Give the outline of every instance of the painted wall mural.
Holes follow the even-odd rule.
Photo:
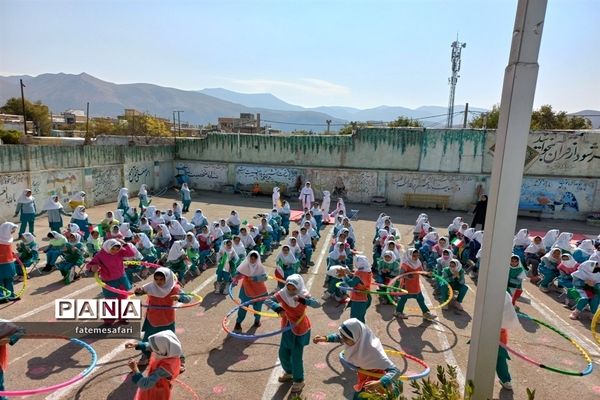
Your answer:
[[[373,171],[367,171],[357,172],[333,170],[311,170],[310,175],[313,188],[317,191],[316,196],[321,199],[323,189],[331,192],[332,199],[341,197],[351,201],[362,202],[369,202],[371,197],[377,195],[377,172]]]
[[[27,190],[27,173],[17,173],[13,174],[0,174],[0,218],[3,220],[10,218],[14,213],[16,206],[17,199],[26,188]],[[41,199],[37,198],[36,201],[39,207]]]
[[[294,187],[297,177],[301,174],[300,170],[281,167],[268,167],[246,166],[236,166],[236,182],[240,184],[247,185],[264,182],[284,184],[288,187]]]
[[[591,212],[593,205],[593,199],[596,188],[596,180],[538,178],[525,177],[522,184],[519,207],[521,208],[540,209],[548,213],[554,213],[565,212],[570,213]]]
[[[176,170],[176,178],[178,186],[185,182],[189,184],[193,188],[204,190],[220,190],[221,186],[227,184],[227,178],[228,166],[225,164],[214,164],[191,162],[177,164],[175,168]]]
[[[116,202],[118,191],[122,187],[121,174],[121,169],[113,166],[114,167],[99,168],[95,168],[92,173],[93,183],[92,193],[95,204],[110,202]]]

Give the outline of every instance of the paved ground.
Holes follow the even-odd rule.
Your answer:
[[[177,328],[187,356],[188,369],[180,379],[192,388],[201,399],[287,399],[289,386],[276,383],[278,337],[249,342],[227,338],[221,327],[221,319],[234,304],[226,297],[213,294],[214,269],[210,269],[186,285],[186,291],[194,291],[204,296],[203,306],[177,311]],[[375,299],[367,315],[367,322],[387,347],[403,350],[423,359],[433,367],[449,363],[457,366],[460,376],[466,373],[471,319],[473,315],[476,285],[469,279],[469,292],[464,303],[465,313],[437,310],[439,322],[424,322],[416,312],[407,320],[399,322],[392,318],[392,306],[380,306]],[[88,365],[89,357],[81,349],[53,340],[23,340],[12,348],[9,370],[6,376],[7,387],[13,389],[37,387],[55,384],[75,375]],[[123,340],[104,340],[93,343],[100,359],[97,370],[84,382],[46,396],[31,396],[30,399],[77,399],[88,400],[111,399],[116,400],[131,399],[135,390],[127,375],[126,361],[137,353],[123,348]],[[600,398],[600,374],[597,369],[588,377],[569,377],[545,371],[514,358],[510,365],[515,389],[514,394],[496,387],[494,397],[501,399],[524,399],[526,387],[537,389],[537,399],[577,398],[583,400]],[[0,317],[22,321],[53,321],[53,300],[57,298],[87,298],[99,296],[99,289],[90,276],[67,286],[62,283],[58,271],[48,275],[31,277],[23,300],[11,305],[0,305]],[[305,349],[306,387],[302,395],[307,399],[316,400],[350,398],[354,376],[343,369],[338,360],[339,347],[332,345],[311,345]],[[511,345],[541,362],[562,368],[580,370],[586,367],[583,359],[569,342],[549,330],[524,322],[522,331],[511,333]],[[521,305],[522,311],[557,326],[578,342],[594,359],[596,368],[600,368],[600,347],[594,343],[589,328],[589,319],[574,322],[568,319],[568,312],[554,296],[542,293],[527,282]],[[401,230],[404,244],[410,241],[413,223],[420,210],[350,204],[348,208],[360,208],[359,220],[353,223],[357,236],[357,247],[370,256],[374,222],[380,211],[385,210]],[[195,192],[191,211],[199,207],[212,219],[228,215],[232,207],[249,220],[257,213],[270,207],[270,198],[245,198],[235,195]],[[311,310],[309,314],[313,325],[312,335],[331,333],[350,313],[338,304],[326,303],[322,309]],[[518,228],[527,227],[533,230],[544,230],[554,227],[584,234],[598,234],[583,223],[571,221],[537,221],[533,219],[518,220]],[[314,255],[315,266],[304,276],[314,295],[320,298],[324,277],[326,250],[321,239]],[[443,231],[457,213],[428,211],[432,222]],[[114,203],[89,209],[90,221],[97,222]],[[173,399],[194,399],[192,395],[176,384]],[[48,231],[45,219],[39,219],[36,226],[38,239]],[[166,209],[172,202],[171,198],[155,198],[153,204]],[[419,366],[397,359],[397,364],[409,371],[417,371]],[[276,327],[277,320],[262,319],[266,322],[258,331],[265,331]],[[326,227],[322,234],[326,240],[330,237],[331,227]],[[271,255],[264,264],[272,269],[275,264]],[[427,296],[432,299],[431,288],[425,282]],[[243,328],[248,329],[252,320],[248,316]]]

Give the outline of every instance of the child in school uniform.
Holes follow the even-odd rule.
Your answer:
[[[18,257],[26,268],[30,267],[35,263],[39,261],[39,249],[37,244],[35,241],[35,236],[29,232],[25,232],[22,236],[22,240],[17,246]],[[16,267],[17,281],[23,280],[23,272],[21,267],[17,268]]]
[[[281,226],[286,236],[289,234],[290,219],[291,213],[291,209],[289,204],[287,200],[283,200],[282,205],[279,209],[278,207],[278,213],[281,217]]]
[[[573,287],[573,282],[572,273],[576,271],[580,264],[576,261],[572,255],[566,253],[561,255],[561,262],[558,267],[559,272],[560,274],[557,279],[558,287],[568,289]]]
[[[458,295],[456,299],[449,302],[444,308],[444,310],[448,310],[452,304],[458,311],[463,311],[462,302],[468,291],[468,287],[465,283],[465,274],[461,264],[457,259],[453,259],[449,261],[448,266],[443,269],[442,276],[446,281]],[[440,295],[440,301],[447,301],[449,293],[448,286],[444,284],[439,285]]]
[[[377,262],[375,278],[376,282],[382,284],[387,284],[395,277],[399,275],[400,271],[400,263],[393,251],[385,250],[382,256]],[[384,304],[388,304],[389,301],[386,295],[380,295],[379,297],[380,303]]]
[[[166,266],[170,269],[177,274],[178,280],[182,286],[185,284],[185,276],[187,272],[189,261],[186,252],[184,248],[185,244],[185,240],[176,240],[172,245],[170,249],[167,257]]]
[[[195,228],[198,233],[200,229],[201,228],[205,226],[208,226],[208,222],[207,218],[203,215],[203,213],[201,209],[196,209],[193,217],[191,221]]]
[[[528,271],[528,274],[530,278],[530,282],[537,284],[541,280],[538,269],[542,257],[546,254],[546,250],[541,236],[535,236],[532,241],[525,250],[525,266]]]
[[[288,277],[284,287],[275,294],[273,300],[268,300],[267,305],[281,316],[281,328],[291,325],[292,329],[282,332],[280,346],[279,357],[284,374],[277,379],[282,383],[292,381],[291,393],[300,393],[305,386],[304,379],[303,354],[304,348],[310,341],[311,322],[306,313],[306,307],[318,308],[320,305],[318,301],[312,297],[306,288],[302,276],[295,274]]]
[[[140,187],[138,194],[139,202],[139,207],[142,211],[146,208],[151,204],[152,200],[150,199],[149,198],[147,190],[148,189],[146,184],[142,184]]]
[[[188,232],[186,235],[186,238],[184,242],[184,247],[187,256],[190,262],[190,270],[194,275],[199,275],[200,271],[200,264],[199,266],[200,258],[200,246],[197,240],[192,232]]]
[[[297,274],[300,265],[300,261],[295,257],[291,250],[289,245],[283,245],[281,252],[277,256],[275,261],[276,265],[275,276],[280,280],[286,280],[290,275]],[[283,283],[279,281],[278,285],[279,289],[283,287]]]
[[[56,231],[50,231],[47,236],[49,239],[49,244],[44,251],[46,255],[46,266],[42,270],[43,272],[48,273],[52,271],[55,267],[56,262],[59,256],[61,255],[62,249],[67,243],[66,237]]]
[[[366,256],[360,255],[354,256],[354,263],[356,270],[353,274],[345,277],[344,281],[345,285],[356,290],[350,292],[350,301],[349,305],[350,309],[350,318],[356,318],[364,323],[367,310],[370,305],[372,300],[370,294],[365,292],[370,290],[373,277],[371,270],[371,265]]]
[[[236,210],[232,210],[230,215],[226,222],[231,231],[232,235],[238,235],[240,230],[241,220],[240,216],[239,215]]]
[[[526,277],[525,270],[518,255],[513,254],[510,259],[509,276],[508,275],[507,291],[511,294],[513,306],[516,306],[516,302],[520,297],[523,291],[522,288],[522,282]]]
[[[97,228],[94,228],[90,234],[86,242],[86,249],[89,255],[93,257],[97,253],[101,250],[102,246],[103,240],[101,237]]]
[[[77,224],[79,228],[83,235],[83,240],[87,240],[90,234],[90,225],[88,215],[85,211],[85,206],[77,206],[74,211],[72,215],[71,222]]]
[[[13,236],[17,230],[17,225],[10,222],[5,222],[0,225],[0,285],[9,292],[8,298],[0,298],[0,304],[10,301],[16,301],[21,299],[15,296],[13,283],[16,272],[16,260],[12,250]]]
[[[232,282],[232,286],[237,286],[240,281],[242,282],[239,293],[240,304],[253,299],[257,299],[267,295],[267,288],[265,283],[268,278],[267,272],[260,259],[260,254],[256,251],[252,251],[237,268],[236,273]],[[247,314],[246,309],[239,308],[234,331],[242,331],[241,323],[243,322]],[[254,327],[260,327],[261,325],[259,314],[254,314]],[[263,302],[254,302],[252,306],[255,311],[260,312]]]
[[[409,318],[404,312],[404,308],[407,301],[410,297],[416,300],[423,314],[423,318],[430,320],[437,318],[437,316],[431,313],[429,309],[425,303],[420,284],[420,278],[419,274],[410,274],[403,278],[400,286],[409,293],[401,295],[397,300],[397,304],[394,316],[404,319]],[[406,253],[400,267],[401,269],[401,273],[406,273],[423,271],[422,263],[419,259],[419,252],[414,248],[410,248]]]
[[[118,206],[116,207],[124,212],[126,212],[129,208],[129,192],[127,188],[121,188],[119,191],[117,200]]]
[[[312,343],[342,343],[344,350],[344,359],[349,363],[362,370],[366,370],[382,376],[379,378],[357,372],[357,382],[353,387],[354,391],[353,400],[360,400],[362,394],[368,391],[375,391],[380,394],[391,393],[396,399],[402,391],[402,384],[396,379],[401,375],[401,371],[389,358],[385,352],[381,342],[368,326],[357,319],[351,318],[342,323],[337,333],[332,333],[326,336],[315,336]]]
[[[38,217],[46,213],[48,214],[48,218],[49,226],[51,231],[60,231],[63,225],[62,215],[71,216],[71,214],[65,212],[62,204],[61,204],[57,195],[51,195],[47,200],[43,207],[41,212],[35,216],[39,216]]]
[[[593,241],[589,239],[584,239],[574,251],[573,254],[574,259],[579,263],[582,263],[588,260],[593,253],[594,253],[595,249]]]
[[[589,305],[592,315],[596,313],[600,304],[600,263],[593,260],[588,260],[581,264],[576,272],[572,272],[573,282],[573,286],[578,292],[580,297],[577,302],[575,310],[570,314],[569,318],[574,320],[579,319],[580,316],[585,307]]]
[[[175,309],[171,308],[175,303],[189,303],[191,300],[191,296],[184,293],[181,288],[173,272],[169,268],[161,267],[154,272],[152,281],[144,285],[140,288],[135,288],[134,291],[137,296],[147,295],[147,304],[148,306],[142,328],[144,335],[142,341],[147,342],[150,336],[163,331],[170,331],[175,333]],[[147,350],[142,350],[142,356],[138,363],[139,366],[144,366],[148,364],[150,360],[151,351]],[[185,359],[181,354],[181,369],[184,369]]]
[[[75,268],[83,265],[85,258],[85,250],[81,241],[81,236],[77,233],[71,233],[66,244],[65,245],[62,250],[63,261],[57,264],[57,268],[61,273],[64,279],[64,283],[68,285],[79,278],[78,274],[75,272]]]
[[[215,283],[215,291],[221,294],[225,293],[226,286],[232,281],[232,276],[235,275],[237,266],[239,262],[239,257],[233,248],[232,239],[227,239],[217,254],[217,270],[216,268],[217,279]]]
[[[180,191],[181,199],[183,206],[181,212],[185,213],[189,212],[189,208],[191,204],[192,200],[191,199],[191,191],[188,186],[188,184],[184,182],[182,186]]]
[[[541,281],[539,287],[542,292],[549,292],[550,289],[549,286],[552,281],[559,276],[558,266],[561,261],[561,255],[562,253],[560,248],[552,248],[547,254],[542,257],[540,265],[539,270],[543,276]]]
[[[171,381],[175,380],[180,374],[181,364],[180,358],[183,353],[181,344],[175,333],[168,330],[157,333],[149,337],[147,342],[132,342],[125,345],[126,348],[134,348],[137,350],[148,350],[152,353],[148,370],[148,375],[145,376],[141,373],[135,360],[130,359],[128,364],[133,374],[132,381],[138,388],[135,395],[134,400],[172,400],[172,385]]]

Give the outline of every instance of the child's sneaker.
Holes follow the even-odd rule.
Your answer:
[[[545,292],[543,293],[548,293],[550,290],[550,288],[542,286],[539,286],[540,291]]]
[[[582,313],[578,310],[576,309],[572,311],[572,312],[569,316],[570,319],[575,320],[579,319],[580,313]]]
[[[396,318],[404,319],[408,319],[408,317],[405,313],[401,312],[394,312],[393,315]]]
[[[242,330],[242,327],[240,323],[238,322],[237,321],[234,327],[234,332],[238,332]]]
[[[290,374],[284,373],[278,377],[278,382],[283,383],[291,381],[293,378],[292,374]]]
[[[457,302],[454,303],[455,308],[460,311],[464,311],[464,309],[462,305],[462,304],[457,301]]]
[[[508,382],[500,382],[501,386],[506,390],[512,391],[513,389],[512,384],[509,380]]]
[[[294,382],[292,385],[291,389],[291,393],[300,393],[303,389],[305,385],[305,383],[303,382]]]
[[[435,320],[437,317],[437,315],[433,314],[430,312],[425,312],[427,313],[423,313],[423,319],[430,320]]]

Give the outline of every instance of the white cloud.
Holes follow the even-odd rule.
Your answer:
[[[310,78],[304,78],[297,81],[286,81],[263,79],[231,79],[232,83],[243,87],[247,90],[254,92],[275,92],[284,91],[288,93],[293,92],[297,94],[309,94],[323,97],[334,96],[347,96],[351,94],[350,88],[320,79]]]

